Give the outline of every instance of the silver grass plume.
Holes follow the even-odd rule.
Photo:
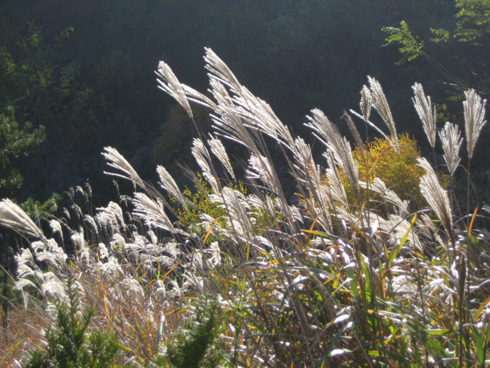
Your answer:
[[[326,175],[327,177],[332,199],[338,201],[343,207],[348,207],[348,201],[344,186],[343,185],[333,156],[331,151],[329,149],[325,155],[328,161],[329,167],[326,171]]]
[[[57,233],[58,233],[60,237],[62,242],[63,242],[63,233],[62,229],[61,224],[58,220],[53,219],[49,221],[49,224],[52,230],[53,234],[53,235]]]
[[[482,99],[473,88],[465,92],[466,99],[463,103],[465,124],[465,131],[467,143],[468,157],[470,159],[472,158],[475,146],[483,127],[486,123],[485,116],[485,109],[486,99]]]
[[[157,81],[158,83],[158,88],[159,88],[172,97],[181,105],[189,116],[193,119],[193,114],[188,100],[185,92],[182,86],[170,67],[164,62],[160,60],[156,73],[158,77]]]
[[[361,90],[361,96],[360,107],[363,118],[365,121],[369,120],[371,110],[372,102],[371,93],[368,87],[364,85]]]
[[[192,154],[203,173],[204,178],[208,181],[214,193],[219,193],[219,185],[217,179],[213,173],[212,168],[212,162],[211,157],[208,150],[205,146],[202,140],[198,138],[193,138],[193,145],[191,149]]]
[[[99,224],[104,228],[110,231],[111,234],[119,232],[120,229],[125,229],[126,225],[124,219],[123,212],[120,206],[116,203],[111,201],[106,207],[97,208],[98,213],[96,214],[95,218],[98,224]]]
[[[151,198],[144,193],[136,192],[132,201],[134,206],[133,215],[136,217],[142,218],[149,226],[152,226],[175,233],[181,233],[185,234],[184,232],[174,227],[164,210],[163,204],[160,200],[156,200]]]
[[[217,106],[215,102],[214,102],[209,98],[203,94],[192,88],[184,84],[181,84],[181,86],[184,91],[186,95],[188,100],[209,108],[209,109],[214,110]]]
[[[243,87],[240,95],[235,97],[234,100],[235,104],[239,107],[238,112],[244,119],[246,124],[249,128],[258,130],[269,136],[290,150],[294,144],[294,140],[287,126],[283,124],[275,114],[269,104],[253,95],[249,90]]]
[[[256,154],[260,154],[260,151],[257,146],[256,139],[244,125],[242,119],[237,113],[237,109],[232,100],[232,98],[223,84],[217,80],[211,78],[210,82],[211,88],[211,92],[218,103],[215,113],[211,115],[213,122],[213,127],[219,135],[233,142],[244,146],[249,150]]]
[[[165,190],[172,196],[180,202],[183,207],[187,207],[184,197],[181,192],[177,184],[173,178],[167,170],[162,166],[158,165],[156,169],[160,179],[159,183],[161,187]]]
[[[396,128],[389,105],[386,99],[385,95],[379,82],[375,78],[368,76],[372,101],[372,105],[380,115],[387,126],[390,132],[392,144],[394,145],[396,151],[399,152],[398,136]]]
[[[272,164],[267,157],[261,155],[256,157],[253,153],[249,160],[249,165],[246,171],[247,177],[251,179],[259,180],[271,191],[276,195],[281,192],[281,184],[278,180],[277,175],[275,175]]]
[[[233,73],[223,61],[215,54],[213,50],[209,48],[205,48],[205,54],[204,59],[206,64],[205,67],[210,73],[209,76],[216,79],[221,83],[227,86],[235,93],[240,94],[240,91],[243,87]]]
[[[357,194],[359,190],[359,178],[358,167],[353,158],[350,144],[345,137],[342,137],[336,126],[326,117],[322,111],[318,109],[314,109],[312,112],[312,116],[307,116],[311,123],[305,124],[314,131],[314,135],[334,153],[335,163],[342,167],[349,181]]]
[[[63,250],[54,239],[49,239],[46,241],[36,241],[31,243],[30,248],[34,251],[37,262],[42,262],[47,264],[57,269],[61,269],[65,264],[65,262],[68,257]]]
[[[408,215],[409,211],[409,201],[401,199],[395,192],[390,189],[386,187],[386,185],[380,178],[376,177],[372,183],[361,182],[361,187],[375,192],[381,195],[382,198],[387,202],[393,205],[397,208],[397,212],[399,216],[404,217]]]
[[[46,240],[43,233],[31,219],[19,206],[14,203],[9,199],[4,199],[0,201],[0,226],[12,229],[12,230],[21,234],[35,237],[40,239],[44,241]]]
[[[436,125],[437,117],[436,110],[435,106],[432,106],[430,96],[425,96],[423,88],[420,83],[415,83],[412,87],[414,92],[414,96],[412,99],[415,108],[419,117],[422,122],[424,131],[428,139],[430,145],[433,149],[435,147],[436,139]]]
[[[228,216],[226,219],[233,231],[227,232],[222,233],[233,240],[237,236],[246,238],[253,235],[253,231],[249,213],[250,207],[243,193],[227,187],[224,187],[220,195],[210,195],[211,202],[216,203],[227,209]]]
[[[218,159],[220,161],[232,178],[236,180],[236,178],[232,167],[227,153],[225,148],[221,140],[215,137],[211,136],[211,137],[208,141],[211,151]]]
[[[158,77],[157,82],[159,88],[172,97],[181,105],[189,116],[193,119],[193,113],[189,103],[191,101],[199,104],[214,110],[216,105],[211,99],[187,85],[181,84],[169,66],[160,60],[156,73]]]
[[[99,239],[99,227],[97,223],[93,217],[89,215],[84,215],[83,218],[84,223],[85,223],[87,228],[90,228],[89,235],[91,232],[92,237],[88,240],[94,243]]]
[[[294,145],[294,140],[287,126],[283,124],[275,114],[269,104],[252,94],[245,86],[241,85],[236,77],[223,61],[210,49],[206,48],[206,56],[205,54],[206,68],[210,73],[209,74],[213,90],[220,84],[229,87],[233,97],[230,97],[226,92],[227,106],[233,106],[234,113],[244,119],[244,122],[249,128],[258,130],[268,135],[289,149]],[[218,98],[218,102],[223,101]],[[221,91],[220,95],[224,95]]]
[[[448,232],[452,240],[453,237],[453,224],[452,213],[447,192],[441,186],[438,180],[438,178],[432,167],[426,159],[418,157],[417,161],[419,166],[425,170],[426,174],[420,178],[420,186],[421,192],[436,215]]]
[[[293,165],[293,174],[298,182],[308,187],[313,195],[316,188],[317,189],[319,185],[323,183],[323,179],[320,166],[315,163],[310,145],[308,145],[301,137],[296,137],[293,152],[295,162]]]
[[[355,143],[358,148],[362,151],[364,157],[364,152],[366,149],[365,144],[362,139],[357,128],[356,127],[351,117],[348,113],[344,111],[344,113],[342,117],[347,123],[348,128],[354,138]]]
[[[450,175],[452,176],[457,168],[460,161],[459,153],[461,145],[463,140],[460,132],[456,124],[451,124],[450,122],[446,122],[444,128],[439,132],[439,136],[441,140],[444,153],[443,156],[447,166]]]
[[[108,166],[113,168],[119,171],[121,173],[107,172],[104,171],[104,173],[111,176],[118,177],[131,181],[136,186],[138,186],[143,189],[145,188],[145,184],[134,169],[129,163],[115,148],[111,147],[105,147],[102,154],[106,160]]]

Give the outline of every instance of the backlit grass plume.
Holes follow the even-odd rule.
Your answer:
[[[27,236],[19,241],[29,244],[14,257],[17,267],[15,287],[22,292],[26,305],[11,300],[12,317],[26,315],[35,300],[49,311],[49,298],[67,298],[65,280],[73,277],[80,290],[80,308],[95,310],[90,329],[109,331],[121,347],[120,355],[113,355],[114,365],[139,367],[194,366],[265,367],[433,367],[486,366],[490,337],[488,289],[488,237],[475,219],[470,234],[453,211],[437,172],[421,154],[416,141],[397,132],[389,104],[378,81],[371,77],[361,91],[360,114],[351,110],[347,121],[355,140],[354,150],[333,121],[318,109],[313,109],[305,125],[312,130],[312,138],[295,136],[266,102],[252,94],[212,50],[206,49],[205,60],[210,86],[206,95],[180,83],[167,63],[158,63],[157,84],[193,116],[189,103],[197,103],[209,110],[212,123],[211,132],[198,131],[189,149],[198,165],[197,173],[186,168],[195,185],[183,189],[164,167],[157,166],[159,187],[145,181],[115,148],[105,147],[103,156],[111,170],[105,174],[134,183],[134,189],[117,200],[89,214],[76,196],[82,187],[67,192],[72,203],[58,219],[50,219],[50,226],[37,226],[10,200],[0,201],[0,224]],[[14,342],[0,362],[23,366],[27,350],[48,345],[50,335],[20,333],[12,328],[4,333]],[[470,156],[484,124],[484,102],[470,90],[464,105]],[[425,96],[421,85],[414,85],[414,101],[431,144],[435,149],[435,119],[431,99]],[[459,162],[460,133],[448,122],[440,134],[448,170],[452,176]],[[41,308],[18,324],[34,327],[52,321],[49,312]],[[364,143],[350,116],[364,122],[377,136]],[[378,112],[390,132],[385,132],[370,121],[372,107]],[[239,144],[244,156],[236,159],[227,153],[228,144]],[[60,241],[47,240],[41,228]],[[326,147],[313,146],[318,140]]]
[[[436,131],[437,133],[436,125],[437,117],[436,110],[435,106],[432,106],[430,96],[426,97],[422,85],[416,82],[412,88],[414,92],[414,96],[412,99],[415,108],[419,117],[422,122],[424,131],[428,139],[430,145],[433,149],[435,147],[436,139]]]
[[[439,182],[439,180],[434,170],[425,158],[418,158],[418,165],[424,169],[426,173],[420,180],[420,185],[421,191],[426,200],[435,213],[438,218],[444,226],[454,245],[453,219],[452,212],[448,196],[447,191],[443,189]]]
[[[6,227],[11,229],[21,234],[31,236],[43,240],[45,240],[44,234],[25,212],[17,205],[8,199],[4,199],[0,201],[0,226]]]
[[[460,158],[459,153],[462,143],[462,139],[461,134],[457,126],[449,122],[446,122],[445,126],[439,133],[444,153],[443,156],[447,166],[450,176],[454,175],[455,172],[461,159]]]
[[[371,104],[376,110],[382,118],[388,128],[390,133],[390,137],[393,142],[396,151],[398,151],[398,136],[394,120],[388,103],[380,83],[374,78],[368,75],[369,86],[371,97]]]
[[[473,156],[474,149],[483,127],[486,123],[485,116],[485,109],[486,99],[482,99],[476,92],[476,91],[472,89],[465,92],[466,99],[463,103],[464,110],[465,130],[467,145],[468,157],[470,161]]]

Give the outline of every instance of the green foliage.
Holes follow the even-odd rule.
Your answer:
[[[490,35],[490,0],[456,0],[455,6],[460,9],[456,16],[458,19],[457,25],[455,33],[455,38],[462,42],[471,42]]]
[[[50,216],[54,216],[58,208],[58,204],[62,198],[59,194],[55,193],[47,200],[43,202],[29,198],[19,205],[30,217],[34,219],[47,218]]]
[[[402,21],[399,28],[393,27],[383,27],[382,30],[390,36],[386,38],[387,45],[397,45],[401,58],[395,63],[399,65],[415,60],[420,55],[438,70],[446,80],[458,86],[458,95],[464,89],[474,88],[487,97],[490,93],[490,86],[488,82],[488,58],[490,30],[490,0],[455,0],[455,7],[459,10],[455,17],[457,20],[452,29],[433,27],[429,25],[414,33],[409,29],[407,22]],[[448,57],[447,53],[451,55],[457,53],[462,56],[457,58]],[[430,28],[430,35],[424,34],[426,28]]]
[[[386,39],[387,43],[385,46],[396,44],[399,46],[399,51],[402,55],[402,58],[396,63],[399,65],[403,64],[416,58],[421,55],[422,50],[424,46],[424,42],[420,40],[417,40],[410,30],[406,22],[401,20],[400,24],[400,28],[392,27],[383,27],[382,30],[390,35]]]
[[[219,321],[220,323],[220,313],[217,303],[211,303],[209,304],[205,301],[197,303],[193,318],[184,325],[182,333],[179,333],[174,337],[176,341],[167,345],[166,359],[176,368],[197,368],[202,367],[208,368],[217,367],[222,360],[223,356],[219,348],[215,342],[220,332]]]
[[[14,107],[8,107],[6,113],[0,115],[0,166],[1,170],[0,179],[0,197],[9,197],[13,195],[15,191],[21,187],[23,180],[18,169],[14,164],[16,159],[22,156],[27,156],[33,153],[34,149],[45,139],[45,130],[43,126],[33,130],[30,123],[26,123],[21,130],[15,119]]]
[[[183,191],[183,195],[190,201],[189,206],[185,208],[181,208],[177,209],[177,215],[180,226],[186,229],[190,229],[203,237],[205,234],[201,228],[197,225],[201,222],[200,215],[202,213],[207,213],[215,219],[222,225],[226,225],[222,218],[226,215],[226,210],[215,203],[211,202],[210,197],[212,190],[204,180],[200,174],[198,174],[195,180],[195,190],[194,194],[188,187]]]
[[[212,202],[210,196],[214,194],[208,183],[202,177],[198,172],[195,182],[195,192],[188,188],[183,191],[183,194],[188,200],[189,205],[184,208],[178,208],[176,211],[180,226],[195,233],[202,239],[206,236],[206,231],[199,225],[202,221],[200,215],[204,213],[211,217],[224,229],[228,228],[227,222],[228,214],[227,210],[222,205]],[[250,209],[249,215],[252,220],[252,225],[257,234],[261,234],[266,230],[274,227],[276,221],[269,214],[252,206]],[[247,194],[247,188],[240,182],[232,188],[245,195]]]
[[[67,285],[68,301],[55,301],[56,313],[56,327],[49,328],[46,333],[47,346],[45,350],[38,350],[31,354],[27,368],[102,368],[115,367],[114,362],[121,348],[115,337],[107,333],[97,332],[89,333],[88,328],[95,310],[90,309],[82,311],[79,310],[80,301],[79,301],[73,279],[69,279]]]

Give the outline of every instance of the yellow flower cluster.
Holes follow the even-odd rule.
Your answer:
[[[352,154],[359,166],[359,177],[361,181],[371,182],[377,177],[384,181],[387,187],[392,190],[402,199],[408,199],[412,203],[422,205],[424,200],[419,188],[419,179],[424,174],[424,170],[417,166],[417,157],[420,157],[420,152],[416,139],[411,139],[407,133],[399,134],[399,151],[398,153],[387,139],[377,138],[370,142],[364,147],[356,147]]]

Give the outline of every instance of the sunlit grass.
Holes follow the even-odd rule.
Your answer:
[[[163,191],[144,181],[117,150],[109,147],[103,152],[112,176],[131,182],[135,193],[121,195],[121,201],[96,210],[95,214],[81,210],[84,206],[75,203],[51,226],[58,232],[42,232],[34,222],[23,223],[24,215],[12,202],[2,201],[0,224],[25,236],[24,250],[17,255],[16,285],[35,306],[48,306],[53,297],[63,299],[66,280],[73,277],[79,287],[81,305],[95,311],[90,329],[112,331],[123,349],[117,364],[136,367],[171,366],[172,361],[198,366],[261,367],[453,367],[486,365],[489,339],[488,239],[478,209],[464,220],[457,218],[438,175],[425,158],[411,157],[404,169],[392,170],[388,163],[402,158],[406,136],[398,136],[391,112],[378,82],[372,78],[362,90],[362,114],[351,112],[384,136],[381,158],[362,161],[364,142],[355,149],[322,112],[314,109],[307,125],[326,148],[320,165],[306,140],[294,136],[265,102],[252,95],[210,49],[205,57],[210,77],[210,98],[178,82],[166,64],[158,73],[161,88],[176,98],[193,118],[189,101],[208,107],[214,122],[210,140],[195,139],[191,151],[200,167],[199,174],[192,173],[197,188],[181,189],[163,167],[156,168]],[[3,344],[4,361],[13,366],[22,366],[25,351],[42,348],[42,332],[52,321],[49,313],[37,314],[38,309],[17,305],[9,312],[24,315],[23,321],[12,319]],[[226,141],[242,145],[249,154],[243,176],[238,180],[226,151]],[[269,152],[274,145],[283,155],[289,171],[287,182],[281,181]],[[389,135],[369,120],[366,104],[370,101],[388,127]],[[408,194],[397,186],[398,182],[411,183]],[[419,154],[415,141],[410,141],[410,155]],[[292,186],[298,194],[286,195]],[[208,335],[199,325],[208,326]]]

